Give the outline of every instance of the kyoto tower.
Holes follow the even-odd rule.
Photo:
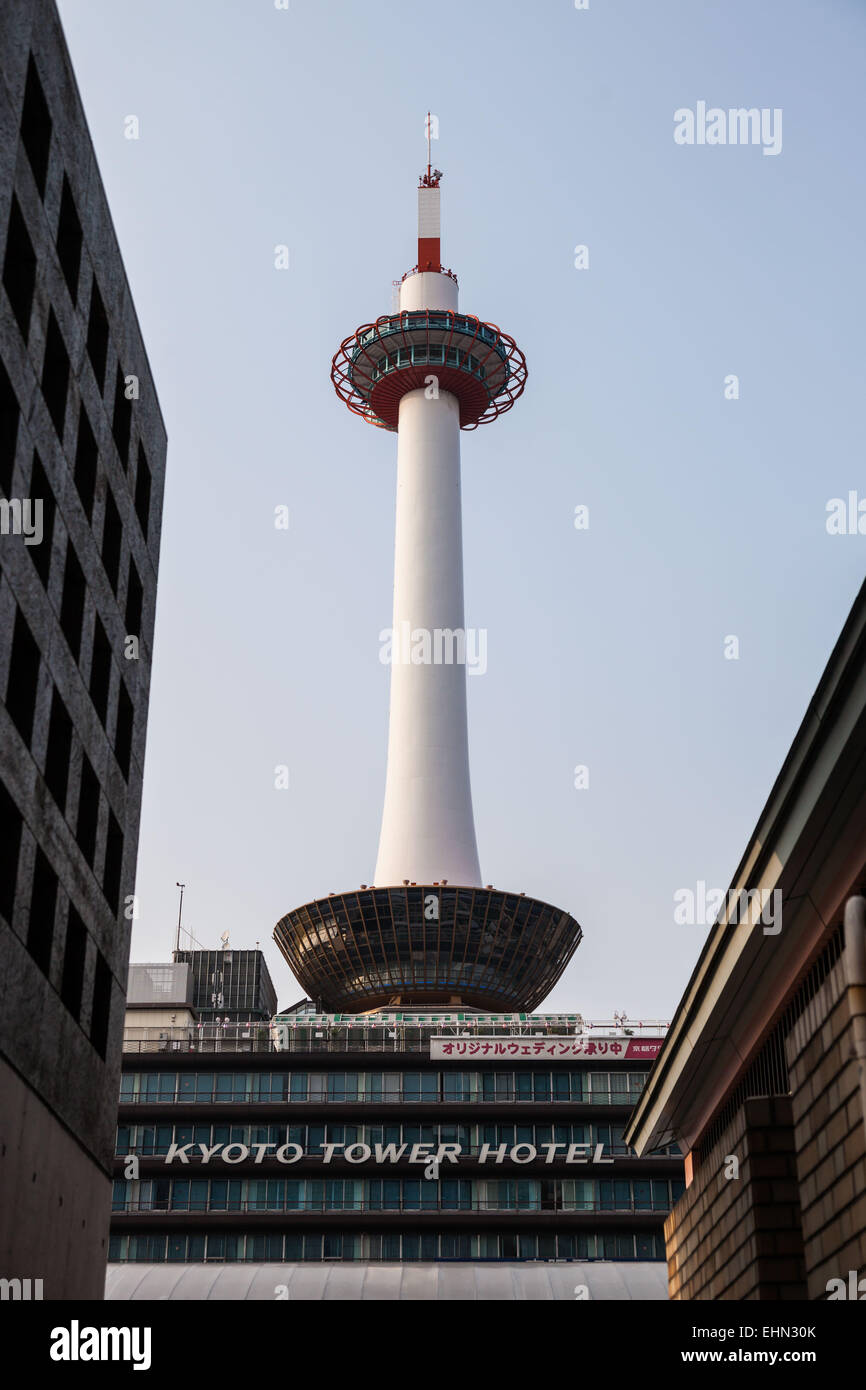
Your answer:
[[[364,324],[343,341],[332,362],[331,377],[339,398],[368,423],[397,434],[397,495],[389,734],[384,807],[374,885],[316,900],[285,915],[273,935],[294,974],[313,999],[329,1011],[356,1012],[389,1005],[460,1005],[499,1011],[532,1011],[549,993],[582,938],[581,928],[568,913],[517,893],[482,886],[470,789],[462,548],[460,433],[491,422],[511,408],[523,391],[527,375],[525,357],[511,337],[493,324],[459,312],[457,276],[442,265],[440,239],[440,170],[431,168],[428,119],[428,164],[418,186],[418,263],[401,278],[398,311]]]

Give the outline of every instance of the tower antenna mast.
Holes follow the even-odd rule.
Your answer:
[[[180,949],[181,924],[183,897],[185,886],[186,885],[176,881],[176,885],[180,890],[179,908],[176,934],[175,955],[175,960]]]
[[[431,113],[428,109],[426,126],[428,159],[427,170],[428,186],[431,179]]]

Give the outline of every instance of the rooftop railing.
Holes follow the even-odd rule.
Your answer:
[[[140,1027],[124,1029],[123,1052],[141,1053],[191,1052],[218,1053],[369,1052],[373,1053],[428,1052],[432,1036],[459,1039],[482,1037],[528,1040],[541,1037],[581,1037],[588,1040],[614,1038],[629,1041],[665,1038],[668,1022],[650,1020],[621,1023],[613,1021],[584,1021],[577,1015],[551,1015],[515,1017],[504,1015],[441,1015],[432,1019],[397,1017],[385,1014],[374,1018],[348,1018],[331,1015],[278,1016],[270,1023],[231,1023],[159,1028]]]

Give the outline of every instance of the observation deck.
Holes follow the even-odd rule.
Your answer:
[[[391,431],[397,431],[400,399],[409,392],[427,387],[431,376],[436,380],[436,391],[452,393],[459,401],[460,428],[468,430],[492,421],[511,408],[524,390],[527,374],[525,357],[512,338],[496,326],[469,315],[441,309],[419,309],[379,317],[375,323],[363,325],[343,341],[332,362],[331,378],[337,392],[348,408],[372,424]]]
[[[532,1012],[550,992],[583,937],[579,924],[565,911],[524,895],[492,889],[435,884],[363,889],[330,895],[288,912],[276,925],[273,936],[297,980],[313,1000],[321,1001],[327,1011],[355,1013],[387,1005],[461,1004],[486,1010]]]

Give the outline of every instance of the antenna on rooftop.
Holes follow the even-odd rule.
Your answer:
[[[178,918],[176,934],[175,953],[175,960],[180,949],[180,943],[181,925],[183,896],[185,884],[175,881],[180,890]]]

